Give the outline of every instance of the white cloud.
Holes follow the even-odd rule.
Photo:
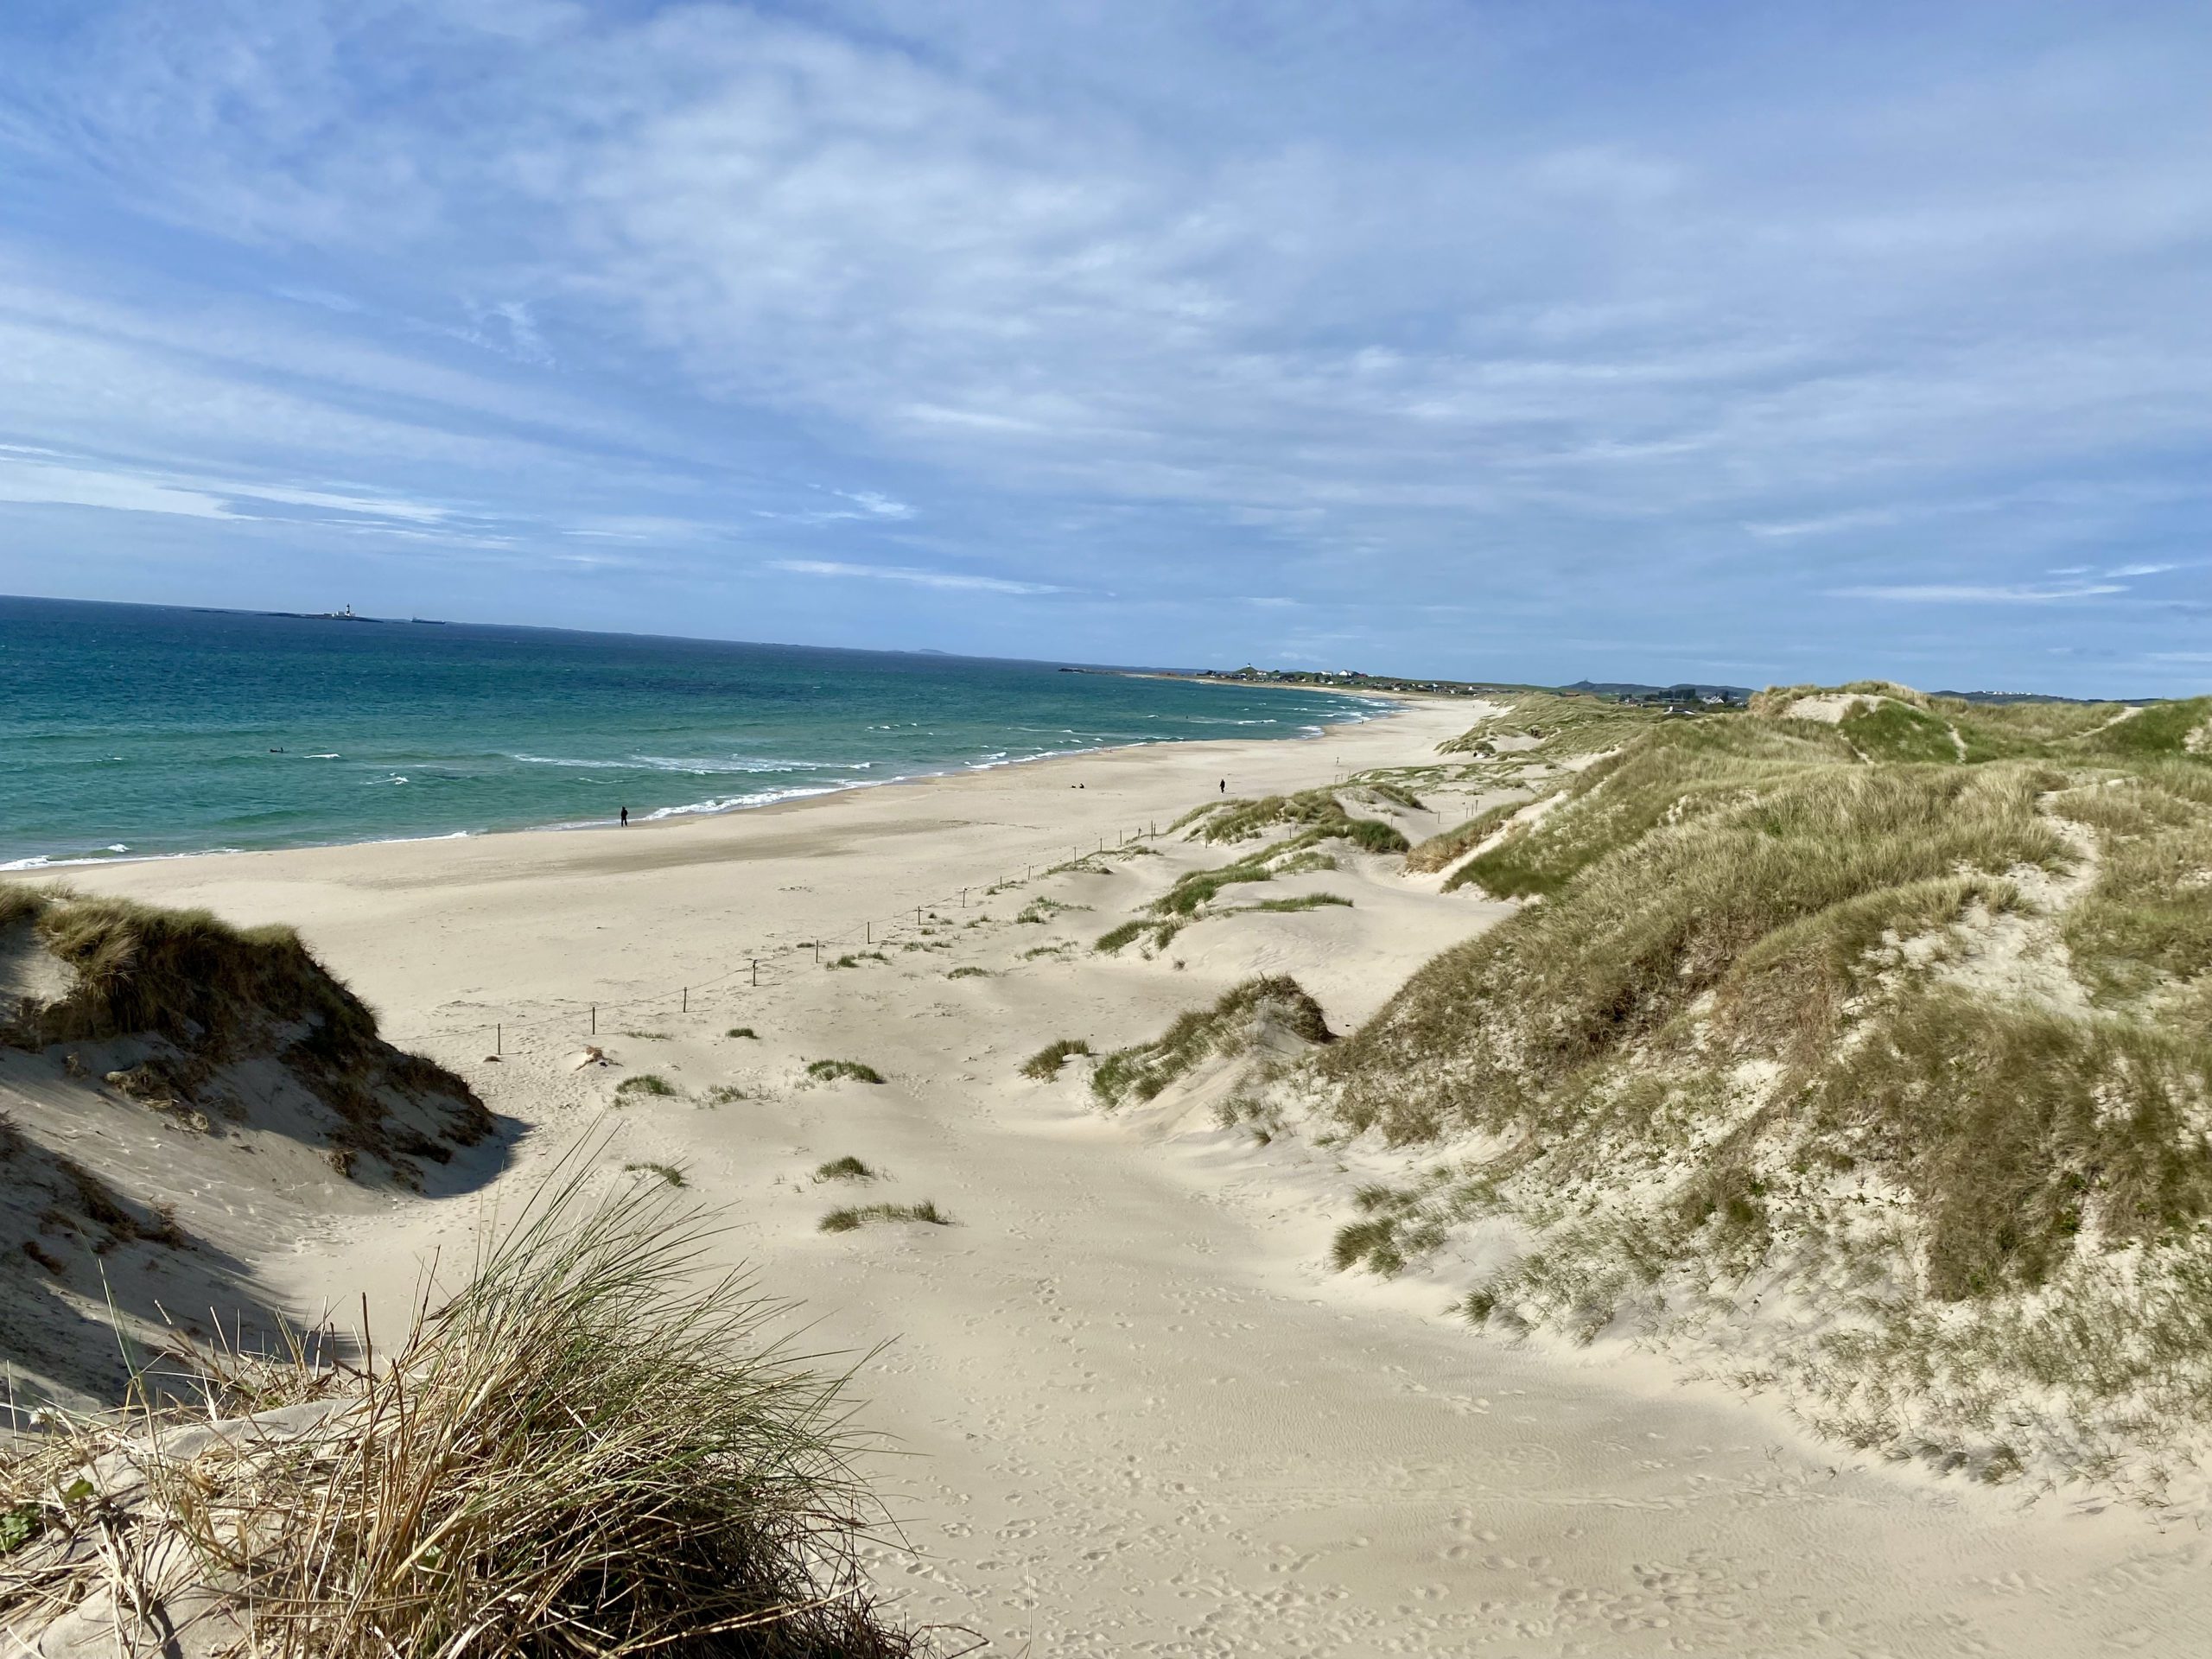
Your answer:
[[[628,8],[323,0],[195,14],[114,0],[57,46],[0,20],[0,143],[38,150],[45,244],[0,245],[0,435],[114,460],[105,496],[203,518],[284,507],[444,534],[494,519],[569,537],[660,539],[627,526],[804,524],[817,574],[1046,593],[1103,560],[1201,641],[1227,628],[1211,594],[1277,594],[1323,610],[1419,592],[1433,620],[1469,604],[1561,651],[1560,615],[1603,611],[1588,634],[1714,652],[1840,624],[1781,555],[1855,535],[1848,592],[1902,602],[2057,605],[2119,591],[2205,502],[2171,436],[2212,426],[2212,315],[2200,304],[2212,229],[2212,133],[2201,120],[2204,31],[2133,13],[2020,33],[2066,44],[2047,54],[1930,12],[1923,52],[1827,54],[1794,22],[1718,38],[1738,70],[1695,105],[1641,66],[1669,29],[1605,7],[1560,6],[1535,39],[1496,9],[1438,8],[1267,30],[1262,49],[1217,8],[696,4]],[[1571,48],[1587,72],[1532,119],[1530,54]],[[1078,624],[1161,650],[1152,626],[1102,605]],[[713,576],[721,529],[684,536],[690,572]],[[51,262],[77,225],[96,283]],[[125,279],[115,224],[148,251]],[[896,480],[897,494],[806,480]]]
[[[127,512],[163,513],[197,518],[226,518],[236,517],[218,495],[127,474],[81,467],[12,461],[0,462],[0,501],[86,506]]]
[[[1753,535],[1767,538],[1785,539],[1827,535],[1859,529],[1890,526],[1898,522],[1899,516],[1894,510],[1881,508],[1853,510],[1817,518],[1780,523],[1750,522],[1744,527]]]
[[[982,591],[1014,594],[1046,594],[1069,591],[1059,586],[911,567],[887,566],[813,560],[778,560],[769,562],[767,568],[789,573],[826,577],[870,579],[913,584],[935,588]]]
[[[869,517],[893,520],[906,520],[916,517],[916,509],[911,505],[875,492],[868,491],[854,492],[837,491],[834,493],[855,504]]]
[[[1832,596],[1922,603],[1984,602],[2040,604],[2064,601],[2127,592],[2124,584],[2085,582],[2055,586],[1952,584],[1910,584],[1855,587],[1830,590]]]
[[[440,524],[453,515],[443,506],[387,496],[365,496],[289,486],[278,483],[222,480],[186,475],[164,475],[82,462],[26,461],[13,457],[26,451],[0,445],[0,499],[166,513],[199,518],[236,518],[253,516],[238,511],[238,502],[261,501],[421,525]]]

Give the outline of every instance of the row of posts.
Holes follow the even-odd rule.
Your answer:
[[[504,1025],[495,1022],[495,1055],[504,1054]],[[759,959],[752,957],[749,961],[749,982],[751,988],[758,988]],[[589,1033],[595,1038],[597,1004],[589,1005]],[[688,1015],[689,986],[681,988],[680,1012]],[[873,944],[873,921],[863,923],[865,944]],[[810,942],[817,966],[821,962],[821,941],[817,938]],[[961,907],[967,907],[972,888],[963,887],[961,891]],[[915,907],[916,926],[922,926],[925,906]],[[1035,866],[1027,866],[1024,881],[1034,879]],[[1070,850],[1077,858],[1084,857],[1078,844]],[[1106,842],[1100,837],[1096,851],[1103,854]],[[1149,833],[1156,838],[1158,832],[1156,822],[1152,824]],[[1147,833],[1141,830],[1132,832],[1132,840]]]

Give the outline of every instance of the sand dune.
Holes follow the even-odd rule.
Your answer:
[[[1204,1071],[1147,1105],[1102,1111],[1079,1059],[1042,1083],[1019,1070],[1046,1042],[1080,1038],[1099,1052],[1141,1039],[1253,974],[1294,974],[1342,1031],[1368,1016],[1418,964],[1506,911],[1380,857],[1338,850],[1338,867],[1235,890],[1155,954],[1094,952],[1092,939],[1224,850],[1147,836],[1144,853],[1096,854],[1211,798],[1325,785],[1337,772],[1427,760],[1471,715],[1433,703],[1306,743],[1179,746],[1085,757],[668,826],[197,860],[101,869],[81,884],[254,922],[287,920],[383,1014],[385,1036],[453,1067],[512,1126],[510,1166],[472,1198],[380,1193],[315,1214],[275,1205],[225,1235],[257,1292],[298,1313],[370,1300],[397,1323],[425,1260],[464,1255],[489,1205],[509,1202],[582,1135],[604,1130],[607,1181],[664,1179],[659,1165],[731,1215],[726,1251],[806,1306],[810,1344],[867,1353],[868,1419],[903,1452],[878,1461],[912,1549],[881,1553],[880,1576],[912,1617],[975,1624],[1003,1651],[1064,1654],[2194,1653],[2212,1641],[2211,1550],[2196,1528],[2060,1495],[2037,1502],[1887,1467],[1806,1439],[1777,1412],[1676,1378],[1627,1347],[1514,1346],[1446,1318],[1437,1288],[1329,1274],[1327,1240],[1349,1213],[1357,1155],[1217,1128]],[[930,1201],[952,1224],[892,1221],[824,1233],[832,1208]],[[1448,827],[1484,802],[1442,795],[1408,832]],[[882,1084],[810,1076],[824,1058],[872,1066]],[[1256,901],[1325,893],[1350,905],[1267,912]],[[817,1179],[820,1166],[849,1156],[874,1179]],[[574,1069],[587,1039],[614,1063]]]

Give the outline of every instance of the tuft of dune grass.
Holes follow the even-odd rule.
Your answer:
[[[613,1092],[617,1101],[627,1096],[661,1097],[675,1097],[678,1091],[657,1074],[645,1073],[626,1077],[618,1084]]]
[[[809,1077],[820,1082],[849,1080],[869,1084],[883,1084],[886,1080],[874,1068],[864,1063],[844,1059],[818,1059],[808,1063],[804,1070]]]
[[[814,1170],[812,1179],[817,1183],[836,1180],[849,1180],[868,1181],[876,1179],[876,1172],[858,1158],[849,1154],[823,1162]]]
[[[833,1233],[853,1231],[874,1223],[918,1223],[943,1226],[952,1225],[951,1218],[941,1212],[931,1200],[925,1199],[913,1205],[878,1204],[870,1205],[840,1208],[826,1214],[818,1224],[819,1230]]]
[[[1319,1005],[1291,977],[1275,976],[1252,978],[1230,989],[1209,1008],[1187,1010],[1158,1039],[1113,1052],[1101,1060],[1092,1075],[1092,1091],[1105,1105],[1118,1105],[1131,1098],[1147,1102],[1211,1054],[1234,1054],[1247,1046],[1262,1021],[1270,1022],[1309,1043],[1324,1044],[1334,1040]]]
[[[789,1313],[736,1276],[701,1276],[715,1225],[659,1185],[639,1185],[591,1206],[573,1181],[541,1198],[480,1254],[468,1284],[442,1305],[428,1300],[410,1330],[372,1365],[330,1364],[303,1344],[289,1357],[213,1360],[194,1405],[70,1418],[0,1446],[0,1506],[11,1546],[0,1584],[0,1616],[21,1630],[99,1597],[125,1650],[162,1651],[178,1598],[251,1635],[254,1650],[324,1659],[546,1659],[550,1656],[749,1656],[755,1659],[896,1659],[930,1649],[874,1609],[859,1554],[888,1524],[851,1465],[861,1447],[840,1376],[814,1371],[769,1333]]]
[[[1062,1038],[1046,1046],[1028,1059],[1020,1069],[1021,1075],[1034,1080],[1046,1081],[1056,1077],[1067,1059],[1078,1055],[1089,1055],[1092,1052],[1087,1040]]]
[[[1334,893],[1317,893],[1288,898],[1264,899],[1251,908],[1261,912],[1283,913],[1302,912],[1325,907],[1353,907],[1353,900]]]

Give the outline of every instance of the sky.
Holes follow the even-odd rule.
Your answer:
[[[0,10],[0,593],[386,614],[1096,662],[1334,668],[1514,680],[1791,683],[1882,675],[1924,687],[2185,696],[2212,686],[2212,12],[2193,4],[1350,0],[920,0],[786,5],[404,0],[11,0]]]

